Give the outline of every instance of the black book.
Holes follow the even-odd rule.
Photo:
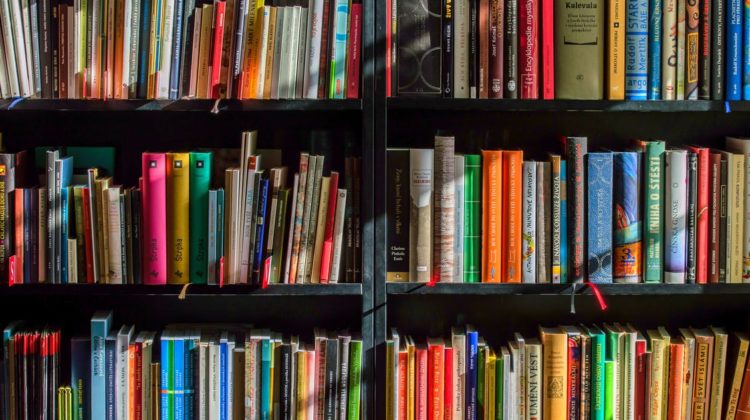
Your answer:
[[[442,55],[441,51],[442,33],[441,12],[443,0],[398,0],[398,23],[397,27],[398,61],[397,65],[398,79],[397,91],[398,95],[410,95],[414,96],[429,95],[442,95],[441,83],[442,77],[441,67]]]
[[[280,420],[287,420],[292,419],[293,415],[292,410],[292,398],[296,398],[291,395],[293,377],[294,375],[291,364],[292,352],[290,343],[283,343],[280,347],[281,378],[280,411]]]
[[[351,336],[339,336],[338,339],[339,357],[340,361],[339,366],[339,387],[338,392],[339,396],[338,405],[338,417],[343,419],[347,418],[348,400],[348,392],[349,386],[348,382],[350,365],[349,355]]]
[[[231,59],[232,68],[230,69],[231,73],[228,78],[228,84],[227,97],[239,97],[239,85],[242,69],[242,52],[244,44],[249,40],[243,40],[243,33],[245,30],[245,23],[243,14],[248,0],[237,0],[235,8],[233,43],[234,49],[229,53],[233,55]],[[187,52],[187,44],[183,43],[184,47],[183,52],[184,59],[189,60],[189,52]],[[193,17],[191,15],[186,21],[186,32],[192,25]],[[187,61],[187,66],[183,61],[183,68],[186,68],[188,79],[190,72],[190,63]],[[185,0],[185,4],[192,3],[194,8],[194,0]],[[183,85],[189,86],[183,80]]]
[[[711,61],[710,68],[711,78],[710,82],[711,86],[711,99],[716,100],[724,100],[724,94],[725,48],[725,2],[720,0],[714,0],[711,5],[712,10],[711,15]]]
[[[115,412],[116,378],[116,373],[115,362],[117,358],[117,354],[116,350],[117,346],[117,332],[112,330],[106,338],[105,343],[105,381],[106,399],[105,403],[106,411],[106,420],[116,420]],[[152,346],[155,348],[161,346]]]
[[[148,65],[149,57],[151,53],[150,48],[150,32],[152,8],[155,4],[155,0],[140,0],[140,20],[138,38],[139,51],[137,59],[138,67],[137,77],[135,90],[137,98],[146,98],[148,89]],[[86,30],[91,30],[89,25]],[[89,8],[89,14],[91,9]]]
[[[52,85],[52,93],[54,98],[59,98],[60,84],[59,76],[60,72],[59,68],[60,62],[60,44],[59,21],[61,8],[69,6],[66,3],[59,0],[49,0],[52,19],[50,25],[50,37],[52,56],[52,67],[51,71]]]
[[[338,420],[338,406],[337,401],[338,393],[337,393],[339,382],[338,374],[339,364],[339,340],[332,338],[326,339],[325,386],[325,403],[324,420]]]
[[[711,53],[712,15],[712,10],[711,6],[712,0],[700,0],[699,45],[699,66],[698,95],[698,99],[707,100],[711,99]]]
[[[696,265],[697,259],[696,240],[697,218],[697,211],[698,157],[697,153],[688,152],[688,188],[686,236],[687,250],[687,260],[686,283],[695,283],[696,279]]]
[[[53,40],[57,38],[54,37],[52,25],[54,20],[52,14],[52,9],[51,0],[37,0],[38,20],[38,40],[41,89],[41,98],[50,99],[54,97],[53,65]]]
[[[182,33],[180,49],[180,66],[178,74],[179,79],[177,83],[178,88],[177,99],[181,98],[189,93],[190,85],[191,60],[192,60],[193,41],[195,14],[195,0],[184,0],[183,4],[182,21]],[[243,10],[245,0],[240,0],[239,7],[236,7],[236,16],[240,15],[240,11]],[[237,17],[234,20],[236,27],[240,27],[237,23]]]
[[[478,0],[470,0],[469,15],[470,22],[469,33],[469,80],[470,98],[478,98],[478,83],[479,79],[478,75],[479,71],[479,38],[478,23],[479,5]]]
[[[354,263],[353,278],[348,282],[361,283],[362,269],[361,224],[361,157],[353,157],[353,164],[354,179],[353,192],[353,220],[354,242]]]
[[[342,282],[350,282],[354,276],[354,218],[353,214],[354,200],[347,197],[345,205],[344,230],[343,262],[341,265],[343,268],[343,276],[339,276]],[[354,157],[345,157],[345,170],[344,175],[345,188],[349,194],[353,197],[354,178],[353,173],[353,163]]]
[[[517,22],[517,0],[505,0],[505,26],[504,49],[505,53],[504,64],[504,74],[505,78],[504,89],[504,98],[511,99],[518,99],[518,58],[517,43],[518,45]]]
[[[728,211],[727,207],[728,191],[728,162],[725,157],[723,157],[720,164],[720,171],[719,218],[719,283],[727,283],[727,232],[727,215]]]
[[[442,81],[443,97],[449,98],[453,97],[453,23],[453,0],[444,0],[443,6],[442,25]]]
[[[386,281],[408,281],[409,273],[409,226],[410,220],[409,216],[410,208],[410,154],[409,149],[389,149],[387,153],[386,196],[387,219],[386,266]]]

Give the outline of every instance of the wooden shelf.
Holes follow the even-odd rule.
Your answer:
[[[573,291],[573,284],[465,284],[460,283],[446,284],[440,284],[430,287],[426,284],[408,283],[388,283],[386,287],[388,295],[446,295],[465,296],[518,295],[570,295]],[[666,295],[750,295],[750,284],[603,284],[599,284],[598,287],[603,295],[627,296]],[[587,285],[579,285],[574,286],[577,294],[591,295],[593,290]]]
[[[190,100],[144,100],[140,99],[126,100],[93,100],[37,99],[29,98],[11,101],[7,100],[0,102],[0,110],[13,111],[75,111],[79,112],[88,111],[140,111],[221,112],[229,111],[236,112],[256,111],[263,112],[290,111],[357,111],[362,109],[362,100],[358,99],[330,100],[308,100],[304,99],[286,100],[238,100],[230,99],[217,101],[200,99]]]
[[[183,285],[119,285],[97,284],[21,284],[8,287],[4,285],[0,289],[0,297],[44,295],[49,296],[110,296],[114,295],[126,297],[131,296],[178,296],[183,288]],[[313,285],[315,284],[294,285],[276,284],[263,289],[256,285],[230,285],[221,287],[213,285],[193,285],[189,286],[186,293],[187,297],[258,296],[259,297],[270,296],[280,297],[289,296],[299,297],[314,296],[362,296],[362,284]]]
[[[509,112],[520,111],[533,112],[537,111],[554,112],[584,111],[595,112],[664,112],[668,113],[683,112],[750,112],[750,101],[713,101],[705,100],[683,101],[621,101],[599,100],[526,100],[494,99],[465,99],[443,98],[407,97],[398,98],[388,98],[387,103],[388,110],[415,111],[455,111],[460,112],[475,111],[496,112],[505,111]]]

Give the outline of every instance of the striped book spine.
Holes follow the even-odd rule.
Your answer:
[[[648,88],[648,41],[649,26],[648,11],[649,7],[648,0],[627,0],[626,29],[626,55],[625,99],[630,100],[646,100]]]
[[[612,283],[612,238],[613,154],[609,152],[588,153],[587,161],[588,181],[587,195],[589,212],[588,225],[588,280],[597,283]]]
[[[434,222],[434,275],[438,281],[453,282],[454,264],[455,216],[455,157],[454,153],[455,143],[454,137],[442,136],[435,136],[434,189],[434,209],[435,213]]]

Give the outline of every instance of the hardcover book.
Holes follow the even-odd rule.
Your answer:
[[[168,278],[168,284],[183,284],[189,282],[190,265],[189,252],[190,224],[189,226],[190,198],[189,194],[190,188],[190,153],[167,153],[166,159],[167,189],[167,241],[168,261],[167,268],[169,273]]]
[[[429,149],[411,149],[410,154],[410,236],[409,262],[410,268],[410,282],[428,282],[432,280],[432,262],[433,254],[432,249],[433,227],[432,217],[433,207],[433,151]]]
[[[644,282],[662,282],[663,272],[664,207],[664,159],[665,145],[664,141],[649,141],[641,143],[645,162],[643,185],[645,210],[643,215],[644,221],[643,237],[644,245],[644,251],[643,276]]]
[[[648,0],[626,0],[625,63],[625,100],[646,100],[648,88],[648,33],[649,27],[648,14],[649,4]]]
[[[518,48],[520,52],[519,77],[521,99],[538,99],[540,87],[539,80],[539,0],[518,0],[518,29],[519,33]]]
[[[411,181],[411,176],[409,164],[409,149],[388,149],[387,154],[387,160],[389,168],[386,181],[387,185],[388,220],[387,255],[387,281],[407,281],[409,277],[409,211],[406,204],[410,202],[409,188]]]
[[[501,282],[503,277],[502,272],[503,256],[503,204],[501,198],[503,194],[503,151],[482,150],[482,170],[485,174],[481,177],[482,193],[482,224],[481,235],[482,247],[475,252],[481,252],[482,266],[481,282]]]
[[[591,0],[584,2],[558,2],[555,7],[554,44],[554,97],[560,99],[603,99],[604,91],[604,56],[605,0]],[[551,32],[546,26],[542,31]]]
[[[622,283],[637,283],[641,280],[642,255],[640,205],[641,171],[640,153],[632,152],[615,152],[614,157],[614,175],[615,173],[613,192],[614,196],[613,269],[614,281]]]
[[[143,153],[142,158],[143,190],[143,212],[144,216],[143,225],[144,243],[145,247],[144,252],[143,274],[144,284],[166,284],[167,277],[166,192],[166,156],[162,153]]]
[[[442,27],[440,18],[442,4],[442,0],[430,0],[423,2],[412,0],[399,0],[397,4],[398,12],[398,95],[442,95],[441,82],[441,31]]]
[[[662,72],[661,74],[662,60],[662,23],[663,15],[662,11],[663,5],[663,0],[649,0],[648,31],[648,57],[647,61],[648,67],[648,91],[647,95],[649,100],[660,100],[662,93],[661,84]]]
[[[525,283],[537,283],[536,272],[537,255],[536,242],[536,202],[537,198],[536,193],[537,176],[536,169],[536,162],[532,161],[523,162],[522,197],[522,231],[521,258],[522,280]]]
[[[664,264],[665,268],[664,277],[665,283],[685,283],[687,266],[686,257],[686,241],[687,195],[687,151],[681,150],[666,150],[665,155],[665,201],[665,231],[664,235],[665,245]]]
[[[482,200],[483,189],[482,170],[482,157],[478,155],[465,155],[465,180],[464,185],[465,189],[464,229],[464,266],[463,281],[467,283],[474,283],[483,281],[484,277],[482,273],[483,268],[482,255]]]
[[[436,281],[454,282],[454,254],[455,228],[456,219],[455,214],[455,158],[454,154],[455,140],[453,136],[435,136],[434,165],[434,210],[435,214],[434,237],[434,273]]]
[[[608,32],[607,36],[608,48],[608,79],[607,98],[611,100],[620,100],[625,99],[625,64],[624,60],[625,48],[626,0],[608,0]]]
[[[501,258],[501,278],[503,282],[512,283],[521,283],[522,279],[521,263],[522,259],[522,179],[523,151],[503,151],[502,176],[502,236],[501,242],[502,250],[500,254]]]
[[[663,16],[662,39],[661,70],[662,74],[661,97],[662,100],[672,100],[676,99],[677,69],[677,6],[678,0],[663,0]]]
[[[582,281],[585,276],[584,249],[584,236],[586,221],[586,209],[584,193],[584,161],[587,150],[587,139],[583,137],[566,137],[565,146],[567,157],[567,199],[568,215],[572,223],[568,228],[567,243],[570,254],[569,259],[568,273],[570,274],[569,281],[574,282]]]
[[[587,235],[588,263],[587,271],[589,281],[597,283],[612,283],[612,231],[613,187],[612,183],[613,177],[613,154],[609,152],[596,152],[587,154],[587,162],[588,184],[587,188],[589,215]]]

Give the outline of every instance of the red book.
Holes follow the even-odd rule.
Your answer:
[[[398,407],[397,420],[407,420],[407,412],[408,370],[408,353],[405,351],[399,351],[398,356],[398,391],[397,395],[398,401]]]
[[[24,259],[23,257],[24,253],[23,229],[24,223],[24,189],[20,188],[15,188],[15,195],[14,203],[15,209],[15,233],[15,251],[14,249],[15,257],[15,269],[14,284],[24,284],[24,279],[23,273]]]
[[[696,241],[696,254],[697,258],[696,267],[696,283],[703,284],[707,283],[708,277],[708,263],[709,259],[708,255],[709,235],[709,197],[710,193],[709,172],[709,149],[700,147],[690,147],[689,149],[698,155],[698,183]]]
[[[445,345],[439,340],[428,342],[428,413],[427,420],[443,420],[444,416],[444,397],[445,391],[444,387],[445,383],[444,361]]]
[[[82,189],[83,205],[84,229],[84,233],[86,273],[86,283],[94,283],[93,245],[91,220],[90,193],[89,188],[85,187]]]
[[[647,398],[645,393],[647,373],[647,360],[650,356],[650,353],[646,353],[646,341],[639,338],[636,342],[636,363],[635,386],[635,397],[634,404],[635,420],[646,420],[646,404]]]
[[[143,284],[166,284],[167,272],[166,241],[166,158],[165,153],[142,153],[142,162],[143,185],[142,189],[143,225]]]
[[[362,12],[362,4],[359,2],[352,2],[351,9],[349,31],[349,39],[347,57],[347,87],[346,92],[347,98],[355,99],[359,98],[360,72],[361,50],[361,34]]]
[[[722,153],[710,153],[710,172],[709,176],[710,182],[709,217],[709,258],[708,281],[711,283],[718,283],[719,277],[720,239],[720,218],[721,174],[721,163]]]
[[[580,335],[574,335],[568,334],[568,360],[567,364],[568,368],[567,392],[568,400],[568,419],[578,419],[580,415],[580,378],[581,360]]]
[[[542,93],[543,99],[547,100],[554,99],[554,15],[554,0],[542,0],[542,22],[541,26],[542,34],[542,75],[543,79],[542,86]]]
[[[453,349],[450,347],[445,347],[444,352],[444,397],[443,395],[444,409],[443,411],[445,420],[450,420],[454,409],[453,404],[453,385],[454,381],[453,374]]]
[[[329,52],[329,34],[331,0],[324,0],[323,5],[321,35],[320,57],[319,70],[318,93],[318,99],[324,99],[328,98],[329,64],[328,54]]]
[[[539,24],[538,20],[539,16],[539,0],[518,0],[518,35],[519,39],[518,52],[518,69],[520,80],[520,99],[539,99],[538,60],[538,51],[539,35],[538,30]]]
[[[415,351],[416,357],[415,382],[416,388],[415,420],[428,420],[428,350],[422,346],[418,346]]]
[[[338,195],[338,182],[339,175],[337,171],[331,171],[330,176],[330,186],[327,212],[323,247],[321,259],[321,267],[320,282],[327,285],[331,274],[333,242],[337,195]]]
[[[215,1],[214,8],[214,16],[215,18],[213,30],[213,39],[211,69],[211,76],[210,83],[212,95],[212,99],[217,99],[220,97],[221,85],[221,70],[222,52],[224,33],[224,28],[226,5],[226,0]]]
[[[391,96],[392,84],[391,85],[392,69],[391,64],[392,50],[391,46],[392,40],[392,8],[393,0],[386,0],[385,3],[386,16],[385,29],[386,38],[385,53],[385,74],[386,94],[387,98]]]
[[[134,345],[135,373],[135,388],[134,409],[135,419],[143,419],[143,403],[142,398],[143,376],[142,368],[143,368],[142,342],[136,342]]]

